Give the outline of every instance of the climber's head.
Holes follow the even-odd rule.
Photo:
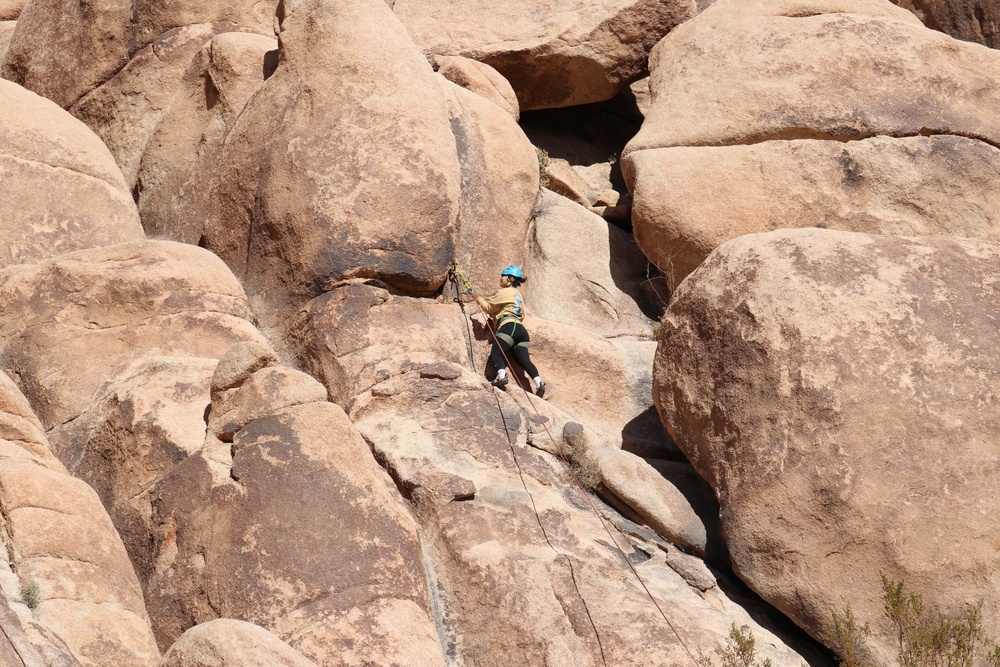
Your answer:
[[[525,281],[525,279],[521,267],[516,265],[512,265],[505,268],[501,273],[500,283],[501,287],[513,286],[517,287]]]

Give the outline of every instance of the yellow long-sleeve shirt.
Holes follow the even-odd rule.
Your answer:
[[[524,319],[524,301],[519,291],[513,287],[507,287],[499,290],[490,298],[479,298],[478,302],[483,311],[492,318],[495,326],[499,327],[505,318],[513,317],[520,321]]]

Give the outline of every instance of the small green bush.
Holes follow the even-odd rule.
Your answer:
[[[20,587],[21,601],[31,609],[33,610],[37,608],[41,601],[41,590],[39,584],[34,580],[23,577],[20,580]]]
[[[770,659],[758,660],[756,655],[755,638],[749,630],[745,631],[737,627],[734,622],[731,627],[725,647],[716,647],[715,652],[721,661],[721,667],[771,667],[772,663]],[[700,654],[697,662],[702,667],[714,667],[714,662],[710,657]]]
[[[536,155],[539,166],[539,175],[540,179],[539,183],[539,187],[542,188],[548,187],[550,181],[547,172],[550,162],[550,158],[548,152],[542,148],[535,147]]]
[[[1000,667],[1000,648],[993,639],[987,636],[981,619],[982,601],[974,605],[967,605],[955,615],[948,616],[930,611],[919,593],[908,592],[903,581],[895,581],[881,573],[882,582],[884,615],[887,619],[898,648],[897,660],[900,667]],[[825,627],[822,634],[823,641],[836,652],[843,667],[873,667],[874,663],[865,657],[862,645],[872,631],[868,623],[859,626],[848,604],[841,615],[834,611],[832,625]]]

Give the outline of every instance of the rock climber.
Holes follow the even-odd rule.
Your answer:
[[[504,356],[512,353],[515,360],[533,380],[535,387],[535,394],[540,398],[544,397],[545,387],[535,366],[530,359],[528,348],[530,337],[522,322],[525,312],[523,299],[518,289],[525,281],[521,266],[511,265],[502,270],[500,278],[500,289],[491,297],[478,299],[479,306],[494,322],[495,338],[490,355],[490,359],[497,371],[497,377],[491,384],[502,389],[508,384],[507,370]]]

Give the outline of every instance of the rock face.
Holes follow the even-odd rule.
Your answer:
[[[622,170],[634,195],[633,223],[638,243],[676,286],[717,244],[740,234],[785,227],[818,226],[877,233],[946,234],[999,238],[994,203],[1000,126],[991,111],[1000,54],[923,28],[913,15],[887,3],[859,0],[814,3],[786,0],[739,3],[721,0],[665,38],[650,55],[652,105],[640,132],[627,146]],[[956,215],[952,194],[956,189],[968,194],[969,205]]]
[[[211,201],[206,183],[210,183],[219,166],[219,158],[224,141],[235,120],[253,94],[277,66],[277,43],[273,38],[243,33],[227,33],[214,37],[193,57],[180,81],[169,107],[165,109],[143,150],[136,180],[139,207],[144,228],[150,236],[193,244],[202,242],[205,226],[205,217]]]
[[[250,623],[233,619],[218,619],[195,626],[183,634],[163,657],[159,667],[315,667],[315,663],[307,659],[265,629]]]
[[[320,665],[356,665],[368,662],[382,665],[445,664],[434,628],[415,527],[395,489],[341,409],[324,401],[283,408],[254,420],[235,434],[232,446],[207,447],[179,464],[161,484],[154,507],[156,561],[146,587],[149,608],[161,643],[168,646],[189,626],[221,616],[236,617],[264,626]]]
[[[108,150],[88,128],[52,103],[10,82],[0,80],[0,140],[5,148],[0,160],[0,194],[8,201],[17,201],[17,206],[6,206],[0,216],[0,235],[5,240],[0,246],[0,268],[19,263],[28,263],[76,250],[143,238],[137,212],[121,174]]]
[[[645,665],[682,664],[688,657],[616,550],[582,492],[572,487],[561,464],[549,454],[524,446],[529,417],[506,394],[490,390],[482,379],[453,364],[439,363],[382,382],[356,399],[350,416],[413,502],[419,519],[443,636],[449,655],[465,664],[572,665],[630,664]],[[628,536],[612,525],[609,530],[674,622],[691,651],[710,649],[728,629],[732,603],[715,586],[701,596],[667,565],[664,553],[643,538]],[[744,614],[736,621],[753,627],[764,654],[778,664],[798,664],[802,659]]]
[[[8,599],[21,602],[13,607],[26,631],[22,637],[31,642],[20,659],[43,658],[49,664],[95,666],[110,664],[139,667],[153,666],[160,660],[144,606],[142,592],[121,541],[93,489],[71,476],[50,452],[42,428],[23,395],[6,375],[0,373],[0,525],[5,557],[0,563],[0,587]]]
[[[652,46],[675,26],[695,15],[697,9],[693,0],[671,0],[665,3],[642,0],[602,0],[598,2],[582,2],[578,0],[554,0],[548,3],[524,2],[489,3],[478,0],[394,0],[392,7],[417,44],[428,53],[453,56],[464,56],[487,64],[499,71],[513,86],[522,110],[570,106],[609,99],[643,73],[647,55]]]
[[[53,441],[57,456],[73,469],[83,453],[79,439],[84,434],[71,422],[89,408],[107,383],[152,357],[182,356],[219,359],[236,341],[262,339],[253,326],[244,291],[223,263],[201,248],[168,242],[140,241],[73,253],[34,265],[12,267],[0,274],[0,301],[6,305],[0,313],[0,363],[19,383]]]
[[[450,81],[489,100],[510,114],[516,122],[519,117],[519,104],[515,93],[509,82],[498,72],[488,65],[460,56],[436,56],[435,60],[438,73]]]
[[[996,581],[987,575],[996,559],[990,535],[996,532],[994,435],[1000,423],[994,397],[998,380],[993,345],[1000,295],[994,285],[1000,262],[1000,245],[972,240],[899,238],[820,230],[790,230],[741,237],[722,245],[678,290],[664,320],[654,373],[654,400],[675,439],[721,499],[723,526],[736,572],[757,592],[813,635],[848,601],[860,623],[881,619],[880,571],[905,583],[943,611],[958,612],[965,604],[984,599],[983,615],[987,631],[995,637],[1000,626]],[[876,635],[870,646],[881,664],[888,663],[893,638]]]
[[[974,42],[995,48],[1000,44],[1000,6],[993,2],[983,2],[975,0],[893,0],[894,3],[911,11],[928,27],[948,34],[957,39]]]

